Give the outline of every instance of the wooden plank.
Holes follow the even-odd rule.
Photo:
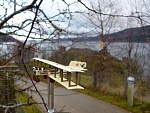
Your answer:
[[[82,71],[87,71],[87,69],[82,68],[78,68],[69,66],[65,66],[71,68],[78,69]]]
[[[61,68],[60,71],[61,82],[63,82],[63,70]]]
[[[55,71],[54,76],[56,79],[56,70],[57,70],[55,66],[54,68],[54,72]]]
[[[71,82],[69,83],[73,85],[70,87],[68,85],[68,80],[67,82],[65,78],[63,78],[64,80],[64,82],[61,82],[60,74],[56,74],[56,78],[55,79],[54,74],[50,74],[49,72],[48,76],[54,80],[62,85],[68,89],[85,89],[81,86],[77,85],[78,86],[74,85],[77,84],[71,81]]]
[[[85,72],[80,69],[75,68],[71,67],[65,66],[61,64],[50,61],[44,59],[36,58],[32,58],[35,60],[40,61],[44,63],[46,63],[53,66],[63,70],[65,70],[69,72]]]
[[[81,72],[85,72],[81,69],[79,69],[72,67],[65,66],[61,64],[54,62],[43,59],[37,58],[32,58],[35,60],[40,63],[40,62],[43,63],[47,64],[53,67],[55,68],[53,69],[55,69],[53,73],[51,72],[48,73],[48,76],[52,79],[56,81],[68,89],[84,89],[84,88],[78,85],[78,73]],[[71,73],[76,73],[76,79],[75,83],[71,81]],[[67,78],[64,78],[63,73],[64,75],[63,71],[67,72]],[[55,71],[58,69],[61,71],[59,73]]]
[[[76,72],[76,85],[78,85],[78,72]]]
[[[71,86],[71,73],[69,72],[67,73],[69,84],[68,84],[70,88]]]

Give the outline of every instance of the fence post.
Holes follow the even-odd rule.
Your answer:
[[[128,106],[132,106],[131,107],[133,106],[133,102],[134,88],[134,84],[135,80],[133,76],[132,78],[131,76],[127,78],[128,85],[127,94],[127,100]]]
[[[48,78],[48,84],[47,82],[48,88],[48,113],[54,113],[54,82],[56,82],[49,77]]]

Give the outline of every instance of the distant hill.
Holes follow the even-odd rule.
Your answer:
[[[8,35],[1,32],[0,33],[0,42],[16,42],[16,39],[11,36]]]
[[[104,40],[108,42],[135,42],[146,43],[148,38],[149,41],[150,39],[150,25],[142,27],[129,28],[118,32],[117,32],[106,35],[104,35]],[[99,34],[98,36],[88,37],[89,36],[85,37],[86,36],[82,37],[74,38],[70,38],[56,39],[55,41],[59,40],[60,41],[73,41],[77,42],[82,41],[99,41],[101,40],[101,36]],[[8,35],[1,32],[0,33],[0,42],[16,42],[16,39],[11,36]]]
[[[108,42],[135,42],[146,43],[148,38],[150,41],[150,26],[145,26],[143,27],[129,28],[121,31],[109,34],[104,36],[105,37],[104,40]],[[93,41],[97,41],[101,40],[101,36],[99,35],[95,37],[91,38],[90,36],[88,39],[89,40],[90,38],[90,41],[95,40]]]
[[[135,42],[146,43],[148,38],[150,41],[150,26],[143,26],[145,27],[140,27],[125,29],[125,30],[114,33],[107,35],[108,36],[108,40],[106,37],[106,41],[110,41],[121,42]]]
[[[134,28],[130,28],[117,32],[106,35],[104,35],[104,40],[108,42],[135,42],[146,43],[148,38],[150,41],[150,24],[149,26],[139,27]],[[101,40],[101,36],[99,34],[98,36],[88,37],[73,38],[67,39],[69,38],[63,39],[59,39],[62,41],[74,40],[75,41],[99,41]]]

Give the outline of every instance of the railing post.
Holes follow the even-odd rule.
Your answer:
[[[127,100],[128,106],[132,106],[131,107],[133,106],[133,102],[134,88],[134,84],[135,80],[134,77],[128,77],[127,79],[128,85],[127,96]]]
[[[50,78],[48,78],[48,84],[47,82],[48,86],[48,113],[54,113],[54,83],[55,81]]]

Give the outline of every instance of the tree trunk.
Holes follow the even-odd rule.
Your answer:
[[[94,77],[93,82],[93,88],[95,88],[96,90],[97,86],[97,72],[95,70],[93,73]]]

